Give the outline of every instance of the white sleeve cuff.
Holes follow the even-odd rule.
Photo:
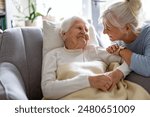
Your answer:
[[[124,77],[125,78],[131,71],[129,67],[125,61],[118,67],[116,68],[121,71],[123,73]]]

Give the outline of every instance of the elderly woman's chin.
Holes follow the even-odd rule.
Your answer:
[[[77,49],[84,49],[87,45],[87,41],[83,39],[80,41],[79,40],[78,46],[79,48]]]

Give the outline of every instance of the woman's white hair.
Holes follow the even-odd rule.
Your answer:
[[[63,32],[64,33],[68,31],[71,27],[75,21],[80,20],[81,20],[87,24],[88,26],[88,23],[85,19],[78,16],[74,16],[67,18],[63,20],[60,26],[60,32],[61,36]]]
[[[105,20],[107,20],[114,26],[119,28],[120,29],[124,27],[125,27],[125,25],[129,24],[131,27],[133,32],[137,32],[137,29],[139,25],[139,17],[138,19],[139,14],[142,4],[140,0],[125,0],[122,2],[118,2],[113,4],[106,10],[105,11],[102,16],[103,22],[104,20],[104,25],[106,24]]]

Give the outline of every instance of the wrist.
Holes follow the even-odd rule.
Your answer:
[[[89,77],[88,79],[89,81],[90,87],[93,87],[94,88],[93,78],[94,79],[93,77]]]
[[[117,79],[119,80],[123,78],[124,76],[122,72],[119,70],[117,69],[113,71],[108,75],[112,78]]]
[[[119,48],[118,55],[121,56],[121,52],[126,49],[126,47],[120,46]]]

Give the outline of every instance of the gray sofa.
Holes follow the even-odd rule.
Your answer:
[[[41,99],[42,97],[41,87],[40,85],[41,79],[41,75],[42,55],[42,45],[43,40],[42,35],[42,31],[38,28],[13,28],[11,29],[5,30],[4,32],[0,34],[0,99]]]
[[[33,28],[29,27],[27,28],[16,28],[8,29],[3,32],[1,32],[0,37],[0,99],[7,99],[24,100],[28,99],[33,100],[38,100],[42,99],[41,82],[41,78],[42,58],[42,49],[43,43],[42,30],[38,28]],[[144,87],[150,94],[150,78],[145,78],[139,75],[132,72],[126,79],[137,83]]]

